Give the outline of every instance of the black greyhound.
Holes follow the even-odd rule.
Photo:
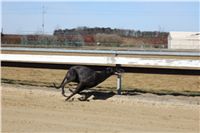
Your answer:
[[[93,69],[83,66],[72,66],[68,71],[62,82],[58,88],[54,83],[54,87],[58,89],[61,88],[62,88],[62,95],[66,97],[66,101],[68,100],[73,96],[78,93],[78,94],[85,89],[91,88],[99,84],[105,80],[112,75],[116,74],[113,68],[106,68],[105,70],[98,72],[93,70]],[[67,97],[65,94],[64,88],[67,83],[69,83],[70,82],[74,82],[78,83],[78,84],[75,90],[73,92],[70,88],[69,90],[73,93],[71,95]]]

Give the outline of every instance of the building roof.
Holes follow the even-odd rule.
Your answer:
[[[181,39],[188,40],[186,39],[200,40],[200,32],[169,32],[169,35],[170,39]]]

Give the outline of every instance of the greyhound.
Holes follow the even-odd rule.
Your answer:
[[[53,83],[55,88],[58,89],[62,88],[62,94],[64,97],[68,97],[64,100],[67,101],[76,94],[80,94],[80,92],[86,89],[88,89],[96,86],[105,80],[112,75],[116,74],[116,73],[113,68],[111,68],[109,67],[102,71],[98,72],[93,70],[93,69],[83,66],[72,66],[68,71],[60,85],[61,86],[56,86],[55,83]],[[65,94],[64,88],[67,83],[69,83],[70,82],[74,82],[78,83],[78,84],[74,91],[70,89],[69,89],[72,93],[71,95],[67,96]]]

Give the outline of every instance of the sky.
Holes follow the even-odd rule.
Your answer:
[[[42,19],[43,5],[44,7],[44,30],[46,34],[53,34],[54,29],[60,29],[73,28],[85,26],[93,28],[94,27],[107,27],[125,29],[139,30],[144,31],[191,31],[196,32],[200,30],[199,25],[199,5],[198,1],[167,1],[163,2],[159,1],[150,1],[152,2],[144,1],[141,2],[137,1],[129,1],[105,2],[78,1],[72,2],[74,1],[48,1],[44,2],[40,1],[33,1],[29,2],[23,1],[2,1],[2,11],[1,15],[3,33],[14,34],[34,34],[42,32]]]

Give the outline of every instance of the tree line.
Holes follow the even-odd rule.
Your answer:
[[[138,30],[122,29],[117,29],[115,28],[113,29],[109,27],[106,28],[102,27],[88,28],[90,27],[76,27],[78,28],[66,29],[59,29],[55,30],[53,34],[56,35],[78,35],[76,34],[84,35],[88,35],[105,34],[113,34],[118,35],[122,37],[161,37],[168,36],[168,32],[154,31],[142,31]]]

